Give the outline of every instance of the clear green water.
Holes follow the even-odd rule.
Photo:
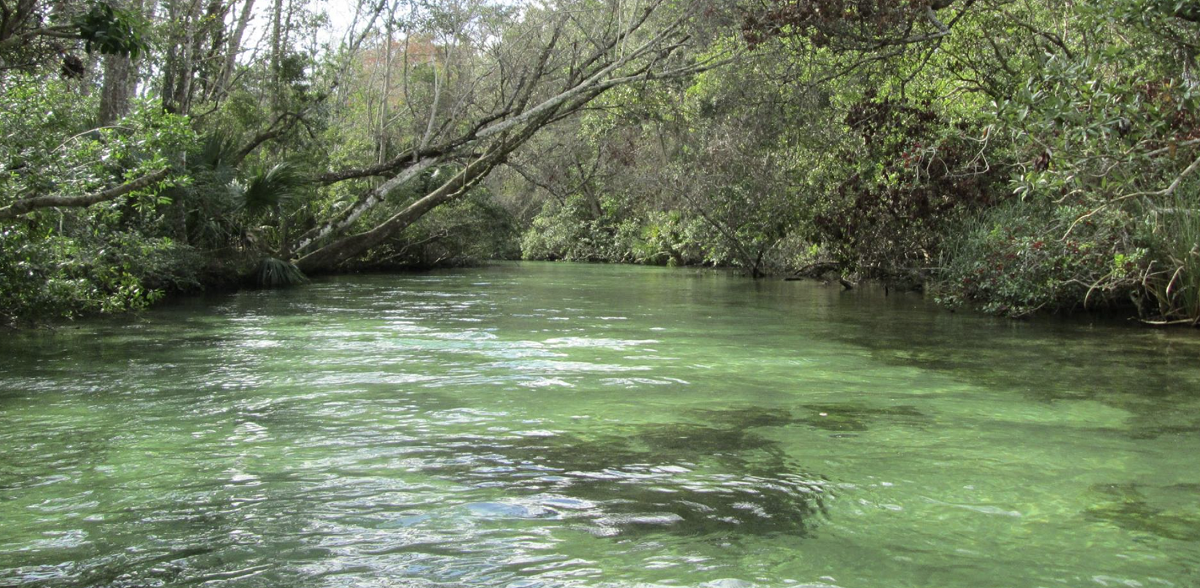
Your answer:
[[[6,334],[0,352],[0,585],[83,586],[564,586],[1131,587],[1200,586],[1200,339],[1195,333],[1073,321],[1011,322],[944,312],[915,297],[784,282],[755,282],[714,272],[603,266],[522,264],[423,275],[344,277],[299,289],[190,300],[135,317],[89,322],[53,333]]]

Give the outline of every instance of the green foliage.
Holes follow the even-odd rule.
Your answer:
[[[579,119],[559,120],[506,158],[511,170],[434,209],[397,236],[363,238],[373,248],[340,268],[428,267],[500,257],[735,267],[753,276],[789,274],[813,264],[848,276],[933,283],[941,301],[1008,315],[1127,305],[1155,323],[1200,320],[1200,229],[1196,185],[1200,159],[1199,11],[1194,3],[1171,0],[1102,0],[1086,3],[1002,2],[773,1],[710,7],[685,24],[691,40],[660,60],[664,64],[740,53],[738,62],[697,76],[610,87]],[[210,11],[149,25],[131,11],[101,0],[70,6],[39,2],[0,35],[0,208],[29,197],[84,197],[167,168],[164,181],[91,206],[37,209],[2,225],[0,308],[5,320],[141,308],[162,293],[234,273],[269,287],[303,280],[292,262],[339,237],[366,234],[462,170],[468,150],[484,153],[490,140],[462,135],[458,144],[442,143],[516,103],[537,104],[551,92],[545,84],[521,98],[507,81],[540,52],[524,23],[557,23],[556,7],[414,5],[403,57],[380,35],[364,35],[358,51],[314,52],[298,43],[327,23],[301,3],[288,12],[292,31],[266,61],[225,66],[231,21]],[[80,50],[139,58],[147,100],[115,125],[95,129],[99,83],[75,54]],[[371,194],[396,172],[354,174],[346,181],[312,181],[321,172],[401,160],[414,145],[447,149],[437,163],[378,199]],[[540,67],[551,77],[577,75],[580,40],[562,38]],[[58,58],[74,78],[57,80]]]
[[[974,124],[963,120],[953,124],[930,100],[921,104],[873,97],[848,106],[844,121],[853,133],[835,156],[843,162],[837,181],[813,209],[811,239],[824,245],[843,266],[864,276],[886,278],[927,268],[937,256],[941,238],[963,212],[989,205],[1003,192],[1001,176],[981,162],[990,154],[968,136],[981,134]]]
[[[218,133],[209,133],[201,142],[198,150],[192,159],[195,163],[196,167],[214,171],[227,171],[233,169],[232,163],[237,147],[231,139]]]
[[[520,256],[516,223],[505,209],[497,205],[488,190],[476,188],[459,199],[428,213],[396,239],[373,251],[361,261],[359,267],[368,268],[414,268],[421,269],[475,264],[491,259],[516,259]]]
[[[163,223],[161,210],[171,203],[164,189],[187,184],[187,177],[176,175],[156,186],[86,208],[36,211],[0,225],[0,321],[13,322],[77,316],[85,313],[136,310],[156,301],[165,291],[195,286],[202,260],[190,249],[157,228]],[[0,94],[0,134],[7,139],[0,144],[0,207],[32,194],[81,195],[135,178],[168,166],[175,155],[195,138],[185,121],[152,108],[139,108],[117,128],[92,130],[79,98],[59,82],[24,78]]]
[[[1160,321],[1188,323],[1194,325],[1200,323],[1200,185],[1190,181],[1164,208],[1153,210],[1146,224],[1147,239],[1150,243],[1155,265],[1147,268],[1147,278],[1144,282],[1155,310],[1146,314],[1155,314]]]
[[[1012,201],[990,209],[966,224],[947,245],[947,263],[937,292],[940,302],[952,305],[979,304],[985,311],[1012,316],[1022,316],[1041,310],[1068,310],[1080,307],[1094,308],[1128,301],[1128,295],[1141,281],[1141,269],[1148,252],[1129,237],[1125,230],[1131,222],[1131,215],[1118,210],[1100,212],[1079,223],[1074,222],[1080,216],[1079,207],[1050,207]]]
[[[624,229],[619,231],[619,235],[630,235],[622,241],[627,243],[634,262],[651,265],[681,266],[705,262],[705,257],[702,245],[708,235],[702,223],[694,219],[689,221],[684,215],[677,211],[664,212],[655,211],[647,214],[643,221],[629,219],[620,225]]]
[[[294,198],[297,190],[304,180],[291,163],[283,162],[270,167],[262,167],[252,170],[244,184],[239,184],[241,200],[240,205],[248,213],[254,215],[280,208]]]
[[[523,256],[534,259],[556,259],[682,265],[702,264],[737,267],[752,275],[787,273],[792,262],[774,254],[781,243],[798,230],[802,215],[795,183],[797,161],[785,147],[793,130],[742,106],[746,100],[778,100],[779,94],[748,83],[730,70],[728,75],[704,74],[692,83],[641,88],[623,88],[603,100],[608,108],[582,119],[579,137],[557,139],[554,143],[568,143],[569,149],[558,147],[538,159],[550,185],[577,185],[574,190],[543,201],[539,214],[532,218],[522,243]]]
[[[115,54],[126,55],[134,59],[149,49],[147,38],[146,23],[140,16],[130,11],[116,7],[109,2],[92,1],[88,11],[76,17],[72,23],[78,28],[80,37],[85,43],[86,50],[90,53],[94,51],[104,54]]]
[[[522,258],[537,260],[594,261],[620,261],[621,253],[615,250],[611,232],[606,230],[601,219],[593,219],[585,197],[576,195],[569,198],[561,204],[551,201],[546,204],[521,239]]]
[[[681,215],[679,226],[704,226],[684,240],[704,262],[744,267],[751,273],[833,263],[843,274],[933,283],[940,301],[1006,315],[1112,307],[1137,308],[1142,318],[1160,323],[1200,320],[1200,233],[1192,174],[1200,163],[1200,89],[1195,79],[1200,13],[1192,3],[1166,0],[1108,0],[1092,3],[870,3],[870,11],[842,10],[830,2],[773,2],[744,7],[741,35],[754,51],[739,67],[707,72],[683,87],[621,88],[602,112],[585,119],[581,163],[597,158],[612,169],[584,186],[622,205],[601,215],[571,198],[545,199],[522,242],[526,257],[662,263],[661,214]],[[577,181],[557,174],[565,166],[556,159],[542,180],[553,188]]]
[[[703,253],[690,242],[681,215],[676,212],[648,211],[636,217],[625,210],[612,197],[594,206],[586,195],[577,194],[566,198],[564,202],[547,201],[522,236],[520,242],[521,255],[524,259],[634,263],[656,265],[682,265],[703,262]]]
[[[0,232],[0,321],[11,323],[59,318],[70,318],[89,313],[108,313],[142,309],[161,298],[165,291],[195,286],[195,274],[201,262],[195,255],[168,239],[149,239],[136,233],[113,231],[79,232],[64,236],[53,223],[32,223],[21,227],[4,227]]]

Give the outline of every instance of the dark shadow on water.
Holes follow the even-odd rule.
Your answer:
[[[1102,484],[1091,486],[1089,493],[1096,504],[1083,512],[1084,518],[1090,521],[1112,524],[1129,532],[1150,534],[1160,538],[1189,542],[1200,542],[1200,502],[1197,498],[1197,485],[1185,484],[1162,487],[1153,487],[1132,483],[1117,484]]]
[[[825,515],[831,489],[826,479],[792,463],[772,440],[742,429],[704,424],[674,423],[628,428],[627,434],[607,434],[595,437],[571,434],[542,437],[456,440],[459,456],[425,468],[435,475],[490,488],[504,487],[508,494],[537,505],[536,510],[549,516],[580,521],[597,535],[622,535],[656,533],[691,536],[780,535],[807,536]],[[567,509],[558,507],[564,499],[578,506]]]
[[[800,406],[808,415],[804,418],[798,419],[797,422],[819,429],[831,431],[865,431],[877,421],[885,421],[888,426],[901,425],[922,426],[931,421],[929,417],[912,406],[904,405],[885,407],[875,407],[848,403],[844,404],[807,404]]]
[[[745,429],[769,427],[803,426],[821,430],[839,432],[864,431],[877,424],[892,426],[903,425],[921,428],[931,422],[932,418],[910,405],[900,405],[880,407],[853,403],[800,404],[796,411],[780,408],[765,408],[753,407],[725,410],[696,410],[688,413],[726,428],[722,431],[735,432],[746,437]],[[740,438],[718,440],[714,438],[713,444],[728,443],[736,445]]]
[[[708,409],[699,409],[691,411],[688,414],[697,418],[736,430],[758,427],[781,427],[795,424],[800,421],[788,409],[778,408],[746,407],[742,408],[716,410]]]
[[[718,457],[728,457],[738,460],[743,452],[760,451],[771,453],[776,452],[776,444],[756,434],[737,428],[720,428],[701,425],[683,424],[668,424],[638,433],[634,438],[637,443],[645,447],[650,455],[670,456],[674,459],[693,461],[709,456]]]
[[[829,325],[820,327],[812,336],[839,340],[870,351],[873,361],[941,373],[980,388],[1011,392],[1016,400],[1046,403],[1080,400],[1098,402],[1130,413],[1124,435],[1137,440],[1200,430],[1200,368],[1194,359],[1200,355],[1200,341],[1193,331],[1159,331],[1134,324],[1084,317],[1064,318],[1041,316],[1027,322],[951,313],[933,307],[897,308],[885,314],[845,311],[853,308],[846,301]]]

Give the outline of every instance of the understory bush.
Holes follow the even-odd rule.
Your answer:
[[[1020,317],[1041,310],[1065,311],[1081,307],[1096,308],[1130,303],[1142,280],[1148,251],[1129,231],[1136,223],[1129,212],[1119,209],[1103,210],[1082,219],[1086,212],[1078,206],[1045,205],[1013,200],[983,212],[969,221],[948,240],[945,252],[946,262],[935,292],[939,301],[952,306],[976,305],[988,312]]]
[[[1145,284],[1151,308],[1142,308],[1142,315],[1154,317],[1154,322],[1200,324],[1200,190],[1195,182],[1190,182],[1184,189],[1177,192],[1166,207],[1150,209],[1145,226],[1154,261],[1147,265]]]
[[[540,213],[533,219],[528,230],[522,236],[520,244],[522,257],[531,260],[595,260],[602,259],[595,249],[591,222],[582,210],[583,204],[581,198],[571,198],[561,204],[555,201],[547,201]]]
[[[548,201],[523,234],[520,243],[523,259],[626,263],[673,266],[706,265],[735,265],[717,234],[701,220],[680,211],[643,211],[635,213],[611,207],[597,218],[582,197],[571,197],[561,204],[556,201]]]
[[[8,227],[0,230],[0,322],[12,324],[20,320],[42,320],[74,317],[90,313],[109,313],[142,309],[160,299],[166,291],[197,286],[195,276],[202,262],[195,252],[166,238],[149,238],[128,232],[116,232],[69,236],[32,224],[24,227]]]
[[[171,203],[161,192],[167,186],[186,183],[182,175],[173,175],[158,184],[132,192],[121,198],[83,208],[43,209],[0,223],[0,323],[32,322],[98,312],[109,313],[143,308],[162,297],[165,291],[193,286],[202,261],[195,251],[160,230],[169,223],[160,209]],[[169,154],[181,152],[195,137],[182,119],[142,103],[120,125],[95,130],[85,113],[92,98],[78,96],[57,80],[20,79],[0,94],[0,206],[47,193],[76,198],[173,165]]]

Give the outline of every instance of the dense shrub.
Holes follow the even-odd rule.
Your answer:
[[[990,209],[965,224],[947,244],[947,265],[942,274],[937,293],[939,300],[950,305],[974,304],[989,312],[1019,317],[1040,310],[1061,311],[1084,307],[1091,308],[1131,303],[1130,294],[1137,292],[1149,252],[1126,231],[1133,221],[1129,213],[1119,210],[1094,215],[1082,222],[1075,223],[1082,213],[1079,207],[1038,206],[1015,200]]]
[[[1153,316],[1160,322],[1200,324],[1200,192],[1196,183],[1192,181],[1172,199],[1166,207],[1151,211],[1144,228],[1154,262],[1147,263],[1144,285],[1149,295],[1148,308],[1142,310],[1144,315]]]
[[[165,185],[185,183],[185,177],[177,175],[167,181],[116,200],[84,208],[38,211],[0,225],[0,319],[6,323],[74,316],[91,312],[114,312],[143,308],[161,297],[165,290],[190,286],[201,263],[194,251],[154,227],[165,222],[159,208],[169,203],[161,194]],[[192,142],[193,136],[184,121],[147,106],[138,109],[116,128],[92,130],[79,96],[69,91],[61,81],[29,79],[7,86],[0,99],[0,181],[0,207],[25,197],[51,191],[60,195],[82,195],[171,165],[169,158]]]

